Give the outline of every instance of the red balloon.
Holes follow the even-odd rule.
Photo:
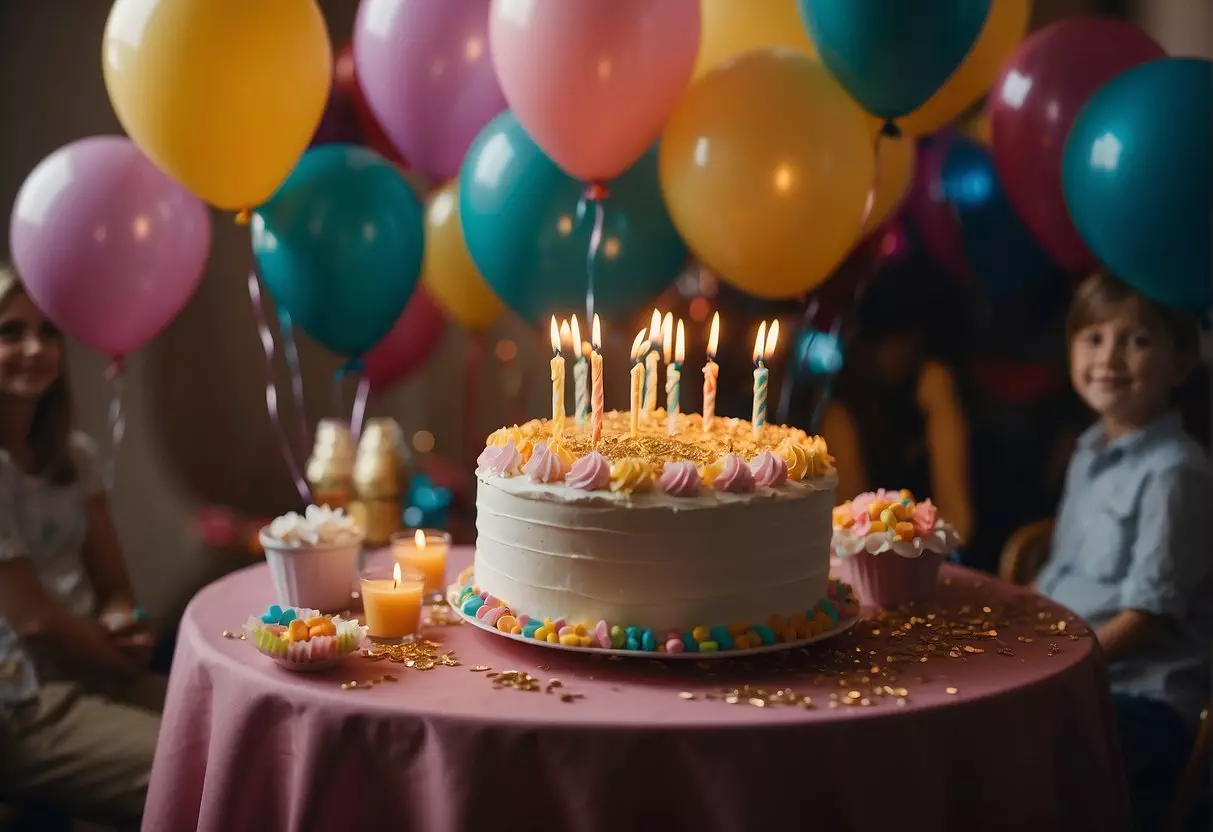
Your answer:
[[[363,357],[364,371],[373,389],[382,389],[410,375],[426,361],[441,341],[445,323],[443,312],[419,285],[390,333]]]
[[[363,92],[356,73],[352,42],[347,41],[337,52],[334,57],[334,90],[339,92],[352,103],[363,134],[363,144],[399,166],[408,169],[408,163],[404,158],[392,145],[372,112]]]
[[[1066,138],[1080,109],[1098,88],[1127,69],[1165,56],[1165,51],[1143,31],[1128,23],[1102,18],[1074,18],[1055,23],[1031,35],[1018,47],[989,93],[987,108],[991,125],[993,161],[1007,197],[1025,224],[1054,260],[1069,271],[1092,269],[1098,262],[1082,241],[1066,210],[1061,181],[1062,156]]]
[[[946,133],[942,133],[920,142],[914,179],[904,208],[919,232],[924,247],[934,258],[956,277],[966,281],[971,277],[964,251],[964,238],[957,213],[944,192],[942,174],[943,166],[952,138]]]

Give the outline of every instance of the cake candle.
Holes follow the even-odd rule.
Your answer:
[[[718,346],[720,317],[719,312],[715,312],[713,316],[707,348],[707,361],[703,369],[704,380],[703,391],[703,427],[705,434],[710,432],[713,419],[716,401],[719,367],[715,361]]]
[[[604,393],[602,372],[603,368],[601,350],[601,330],[599,317],[595,313],[592,324],[592,352],[590,357],[592,384],[592,404],[591,417],[592,439],[593,446],[597,446],[601,438],[603,424],[604,406]]]
[[[581,339],[579,324],[575,313],[571,319],[571,337],[572,347],[576,356],[574,363],[574,395],[576,424],[584,425],[589,415],[590,407],[590,396],[588,386],[588,370],[586,356],[586,350]]]
[[[649,348],[647,354],[643,356],[644,364],[644,392],[643,407],[646,414],[654,412],[657,405],[657,387],[658,353],[661,342],[661,331],[662,319],[659,311],[654,308],[648,332]]]
[[[761,323],[755,343],[754,354],[755,367],[754,376],[754,392],[752,416],[753,431],[755,436],[759,435],[766,422],[769,372],[765,362],[773,353],[778,340],[779,328],[778,320],[773,320],[768,332],[765,320]]]
[[[629,434],[631,438],[639,438],[639,422],[642,405],[642,393],[645,377],[645,330],[642,329],[637,335],[632,345],[631,356],[633,363],[630,376],[630,409]]]
[[[561,352],[561,346],[560,335],[554,315],[551,319],[550,335],[553,357],[550,363],[552,387],[552,427],[553,437],[560,437],[563,432],[565,417],[565,362]]]
[[[677,324],[677,335],[671,362],[670,341],[668,330],[663,330],[664,348],[667,363],[666,384],[668,423],[668,435],[675,436],[677,417],[680,411],[680,389],[682,363],[685,359],[685,337],[683,321],[680,319]]]

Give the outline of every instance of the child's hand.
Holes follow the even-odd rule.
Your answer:
[[[153,638],[150,632],[144,631],[136,631],[123,635],[114,635],[116,645],[142,670],[150,665],[154,646]]]

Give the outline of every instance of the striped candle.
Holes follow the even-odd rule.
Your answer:
[[[671,362],[667,357],[666,387],[668,422],[668,435],[673,436],[676,432],[677,415],[680,411],[680,393],[681,371],[682,365],[685,358],[685,338],[683,322],[679,320],[677,324],[677,336]],[[666,356],[670,356],[669,344],[669,337],[663,327],[664,348]]]
[[[576,315],[571,317],[571,341],[576,357],[574,364],[574,392],[576,423],[583,426],[588,418],[590,410],[590,394],[587,384],[588,370],[585,345],[582,343],[579,325]]]
[[[662,319],[659,311],[654,308],[648,333],[649,348],[647,354],[643,356],[643,410],[646,415],[656,410],[658,397],[658,353],[661,342],[661,329]]]

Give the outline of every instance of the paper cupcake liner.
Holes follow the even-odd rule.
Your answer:
[[[338,632],[336,636],[318,636],[305,641],[291,642],[282,639],[273,625],[266,625],[257,618],[251,618],[245,629],[256,650],[271,659],[298,664],[308,664],[326,662],[341,658],[359,649],[367,633],[367,628],[354,621],[333,617]]]
[[[897,607],[907,603],[928,601],[937,596],[939,569],[945,557],[941,554],[924,549],[918,557],[907,558],[890,551],[876,554],[862,551],[854,555],[841,558],[840,576],[853,586],[863,606],[882,608]]]

